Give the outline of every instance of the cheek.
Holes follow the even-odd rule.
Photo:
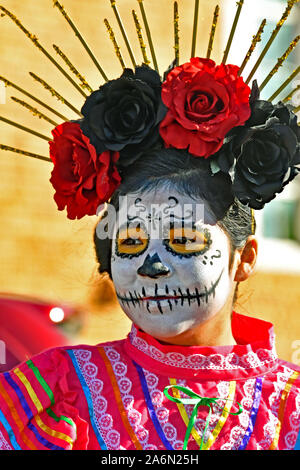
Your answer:
[[[120,288],[125,288],[131,285],[136,280],[137,274],[137,270],[139,266],[138,261],[134,258],[121,258],[113,255],[111,265],[112,279],[115,287]]]

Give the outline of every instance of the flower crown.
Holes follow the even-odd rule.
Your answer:
[[[174,3],[175,60],[161,81],[142,0],[138,0],[140,5],[156,70],[149,67],[139,24],[135,12],[134,17],[144,58],[144,65],[131,68],[125,67],[111,27],[105,20],[118,57],[124,69],[120,78],[108,81],[87,97],[81,111],[81,118],[76,121],[65,121],[52,131],[53,139],[50,143],[50,158],[54,165],[50,180],[55,190],[54,198],[59,210],[67,209],[68,219],[79,219],[86,215],[95,215],[99,206],[110,199],[121,183],[123,169],[132,165],[147,151],[162,148],[186,149],[193,157],[208,159],[210,164],[211,177],[220,172],[230,176],[232,183],[232,193],[242,203],[253,209],[261,209],[279,193],[300,172],[300,129],[292,106],[281,101],[276,104],[260,99],[260,91],[276,72],[299,41],[299,36],[292,42],[282,58],[281,57],[260,88],[254,79],[251,90],[248,84],[257,68],[253,69],[252,76],[245,82],[241,75],[243,69],[261,36],[265,23],[265,19],[252,42],[242,67],[225,63],[244,1],[238,2],[237,12],[222,63],[218,66],[210,57],[219,9],[215,10],[208,51],[206,58],[193,57],[186,63],[179,65],[178,7]],[[275,29],[275,37],[297,0],[290,0],[282,17]],[[195,50],[196,24],[199,2],[195,1],[195,12],[192,50]],[[71,26],[76,28],[58,1],[53,4],[58,7]],[[19,27],[21,23],[9,12],[1,7],[5,14],[11,17]],[[120,21],[115,2],[110,1],[115,14]],[[37,47],[43,48],[23,26]],[[20,153],[27,153],[7,147]],[[12,83],[5,79],[7,86]],[[285,86],[291,81],[291,76]]]

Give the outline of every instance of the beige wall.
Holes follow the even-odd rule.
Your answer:
[[[99,311],[96,266],[92,243],[92,233],[97,217],[85,218],[79,221],[70,221],[65,214],[57,211],[53,198],[53,190],[49,182],[52,164],[5,152],[0,150],[0,264],[0,290],[61,300],[68,300],[88,305],[92,310]],[[3,16],[0,20],[0,74],[39,97],[71,119],[78,118],[74,113],[54,98],[29,76],[28,71],[36,72],[79,109],[84,101],[82,97],[16,26],[9,18]],[[53,43],[60,46],[94,89],[103,83],[103,79],[60,13],[49,0],[3,0],[2,5],[13,12],[55,58],[62,63],[52,48]],[[115,21],[109,0],[63,0],[65,8],[90,46],[109,77],[114,78],[122,72],[115,56],[103,22],[105,16],[112,24],[128,66],[130,62]],[[165,70],[173,59],[173,24],[172,20],[173,0],[144,0],[161,71]],[[122,317],[117,306],[115,316],[107,306],[100,310],[101,321],[97,316],[92,320],[87,332],[92,341],[111,339],[116,335],[122,336],[130,324]],[[51,125],[33,116],[11,100],[10,95],[31,101],[11,88],[7,88],[7,103],[0,105],[0,115],[7,117],[50,136]],[[46,142],[0,122],[0,142],[44,155],[49,151]],[[194,2],[190,0],[179,0],[180,18],[181,62],[189,59],[190,55],[193,8]],[[215,3],[210,0],[201,0],[198,30],[197,55],[204,56],[207,48],[209,31]],[[133,8],[139,13],[138,3],[134,0],[119,0],[117,4],[127,29],[137,60],[142,61],[131,14]],[[213,58],[219,63],[224,49],[223,35],[229,31],[224,25],[217,29]],[[282,353],[289,360],[291,354],[290,341],[300,338],[300,331],[293,328]],[[252,312],[264,318],[264,312],[256,302],[255,292],[251,297],[254,304]],[[274,320],[279,321],[277,303],[274,307]],[[223,0],[219,2],[221,9],[230,2]]]

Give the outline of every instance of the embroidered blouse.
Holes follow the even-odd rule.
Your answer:
[[[237,345],[220,347],[176,346],[162,344],[134,325],[127,338],[94,346],[82,345],[48,350],[23,363],[11,371],[0,375],[0,449],[33,449],[148,450],[181,450],[194,406],[185,402],[186,395],[181,386],[203,397],[218,397],[218,401],[213,404],[209,418],[207,406],[199,406],[187,443],[187,450],[198,450],[201,445],[203,450],[251,450],[292,449],[299,448],[300,408],[300,368],[277,358],[274,343],[273,327],[270,323],[233,312],[232,329]],[[179,400],[175,402],[167,397],[163,390],[171,385],[168,393]],[[229,414],[238,411],[238,402],[243,412],[239,414]]]

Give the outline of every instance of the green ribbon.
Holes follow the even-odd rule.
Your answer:
[[[187,450],[188,439],[189,439],[197,417],[198,408],[201,406],[205,406],[209,408],[209,410],[204,429],[199,450],[202,450],[204,436],[208,427],[212,412],[212,405],[217,403],[218,400],[224,400],[224,398],[218,397],[203,397],[199,395],[191,390],[185,387],[178,385],[170,385],[165,387],[164,394],[167,398],[173,402],[178,403],[185,405],[194,405],[194,408],[190,418],[184,440],[183,450]],[[168,391],[170,388],[174,388],[184,393],[191,398],[179,398],[169,395]],[[228,412],[229,414],[234,415],[238,415],[243,412],[243,407],[239,402],[235,402],[238,404],[239,408],[238,412]],[[224,410],[225,405],[222,409]]]

